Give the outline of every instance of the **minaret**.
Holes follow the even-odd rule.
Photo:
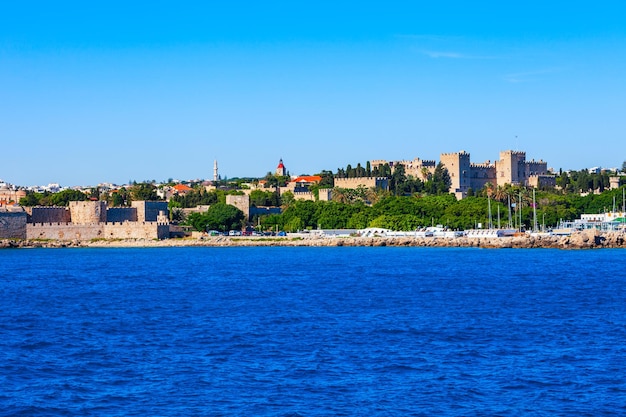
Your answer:
[[[217,160],[214,160],[213,171],[213,181],[216,182],[217,182],[219,177],[218,176],[218,165]]]

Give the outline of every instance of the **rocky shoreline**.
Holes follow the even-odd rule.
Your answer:
[[[309,236],[305,237],[215,237],[155,240],[141,239],[119,239],[107,240],[99,239],[86,241],[76,240],[36,240],[6,239],[0,240],[0,248],[44,248],[97,247],[228,247],[263,246],[286,246],[321,247],[354,246],[371,247],[380,246],[429,247],[466,247],[489,248],[548,248],[569,249],[626,248],[626,234],[618,232],[600,233],[593,231],[574,232],[568,236],[530,236],[530,235],[494,238],[475,238],[459,237],[455,238],[379,237],[337,237],[333,238]]]

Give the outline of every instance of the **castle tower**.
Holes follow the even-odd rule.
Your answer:
[[[440,161],[448,171],[451,181],[450,192],[456,195],[458,199],[464,198],[470,186],[471,177],[470,176],[470,154],[464,151],[461,151],[457,153],[445,153],[440,155]]]
[[[282,158],[281,158],[278,165],[276,169],[276,175],[279,176],[286,176],[286,169],[283,163],[283,162]]]
[[[497,180],[497,185],[509,184],[516,185],[520,184],[525,185],[527,181],[526,175],[525,162],[526,156],[525,152],[508,150],[500,152],[500,160],[496,162]]]
[[[217,160],[214,160],[213,171],[213,181],[216,182],[217,182],[219,178],[218,173],[218,165]]]
[[[75,224],[93,224],[106,222],[107,218],[106,217],[107,203],[103,201],[70,201],[69,206],[71,222]]]

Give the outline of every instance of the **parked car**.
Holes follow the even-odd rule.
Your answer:
[[[241,236],[241,231],[236,230],[232,230],[230,231],[229,231],[228,235],[231,236]]]
[[[277,236],[285,236],[287,235],[286,232],[283,231],[279,231],[277,234]]]
[[[207,233],[210,236],[220,236],[221,234],[222,233],[216,230],[208,230]]]

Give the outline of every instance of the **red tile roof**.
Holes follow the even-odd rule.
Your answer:
[[[292,181],[292,182],[301,183],[317,183],[321,181],[323,177],[319,176],[300,176],[293,180]]]
[[[179,192],[187,192],[193,190],[192,188],[183,184],[178,184],[172,187]]]

